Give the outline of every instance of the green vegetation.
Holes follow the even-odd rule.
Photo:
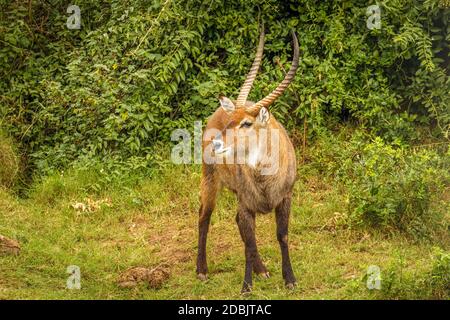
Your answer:
[[[18,154],[17,156],[17,151],[11,139],[8,138],[0,132],[0,187],[4,187],[9,188],[13,186],[17,181],[18,176],[20,168],[20,162]]]
[[[252,61],[258,37],[258,25],[264,20],[267,34],[262,67],[249,98],[254,101],[272,91],[289,67],[291,57],[290,30],[296,30],[300,43],[300,67],[294,82],[270,110],[291,134],[298,154],[298,172],[290,231],[293,266],[299,281],[297,290],[288,293],[283,287],[273,214],[257,217],[257,234],[260,251],[273,277],[267,280],[258,279],[251,298],[272,299],[351,298],[374,299],[450,299],[450,205],[450,93],[449,61],[450,10],[442,0],[397,0],[377,2],[381,10],[381,29],[368,29],[366,9],[376,1],[175,0],[73,1],[81,10],[81,29],[72,31],[66,27],[68,2],[58,0],[14,1],[0,0],[0,235],[17,240],[22,247],[19,256],[0,255],[0,298],[81,298],[157,298],[238,298],[244,267],[243,247],[234,220],[236,199],[229,193],[223,193],[213,217],[209,244],[210,280],[203,284],[194,275],[200,166],[175,166],[169,162],[171,132],[178,128],[194,129],[194,121],[205,120],[218,106],[218,94],[235,97]],[[122,273],[132,267],[158,267],[164,268],[171,275],[159,290],[141,285],[131,289],[120,288],[117,282]],[[82,275],[82,290],[66,290],[67,266],[80,265]],[[380,266],[382,290],[367,290],[367,269],[371,265]]]
[[[441,151],[424,147],[409,148],[401,144],[392,143],[388,144],[380,137],[371,138],[360,131],[341,130],[340,137],[328,136],[316,141],[311,166],[316,170],[317,174],[329,176],[335,182],[341,183],[346,191],[348,205],[349,223],[354,226],[371,226],[381,228],[386,232],[401,231],[417,238],[423,238],[433,231],[441,223],[444,213],[449,212],[449,205],[444,203],[440,206],[436,206],[442,197],[449,184],[450,161],[447,145]]]
[[[450,291],[450,257],[449,253],[444,251],[440,249],[436,249],[435,251],[433,268],[430,274],[432,278],[429,280],[430,286],[433,290],[433,294],[438,297],[446,297]]]
[[[81,170],[52,176],[36,186],[28,199],[21,200],[5,192],[0,192],[0,233],[18,239],[22,246],[21,255],[0,257],[0,298],[109,299],[147,298],[154,299],[197,298],[202,299],[221,298],[226,299],[241,298],[239,291],[244,270],[243,246],[234,219],[236,203],[231,193],[223,193],[213,216],[208,250],[210,267],[210,280],[204,283],[197,280],[194,269],[197,241],[198,185],[200,181],[200,167],[168,167],[152,177],[146,177],[136,184],[130,181],[112,185],[99,192],[90,191],[97,179],[95,175]],[[375,230],[353,230],[345,227],[345,211],[346,197],[340,190],[315,176],[303,175],[296,185],[290,231],[291,255],[299,282],[295,291],[289,292],[284,287],[281,275],[281,259],[275,233],[274,215],[262,215],[257,217],[257,235],[260,251],[272,277],[268,279],[257,279],[254,291],[250,298],[269,299],[360,299],[450,298],[448,287],[448,251],[450,240],[444,230],[431,241],[414,242],[402,234],[389,235]],[[131,289],[123,289],[118,286],[118,279],[125,270],[137,266],[153,268],[161,265],[171,275],[160,289],[152,289],[143,284]],[[68,265],[78,265],[81,270],[81,290],[66,290],[67,270]],[[375,264],[381,268],[381,290],[368,290],[366,286],[367,267]],[[71,206],[77,202],[90,203],[105,203],[92,211],[78,211]]]
[[[232,1],[170,0],[91,1],[82,0],[73,2],[81,8],[81,30],[71,30],[66,27],[67,1],[1,1],[0,38],[0,117],[2,126],[19,141],[29,159],[29,164],[40,173],[67,166],[78,158],[132,158],[150,167],[159,143],[169,143],[172,130],[176,128],[193,129],[194,120],[206,119],[218,105],[217,96],[222,93],[232,97],[236,95],[252,61],[258,37],[258,23],[263,20],[267,28],[267,41],[262,68],[249,99],[261,98],[273,89],[282,77],[291,55],[290,30],[294,29],[299,36],[301,53],[300,70],[289,90],[273,107],[273,112],[292,131],[307,124],[309,138],[338,122],[352,122],[391,141],[399,140],[408,144],[421,140],[417,127],[424,126],[425,135],[431,139],[449,137],[450,113],[448,65],[449,9],[444,7],[439,0],[398,0],[381,3],[382,29],[368,29],[366,11],[372,1],[314,1],[236,0]]]

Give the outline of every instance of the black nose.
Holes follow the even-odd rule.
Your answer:
[[[212,141],[214,148],[214,150],[218,150],[222,149],[223,145],[223,141],[221,140],[214,140]]]

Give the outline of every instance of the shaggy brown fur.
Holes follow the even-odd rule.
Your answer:
[[[296,159],[293,146],[284,128],[271,114],[269,119],[265,126],[268,130],[277,129],[279,133],[279,163],[277,173],[270,175],[262,175],[259,166],[253,167],[246,164],[211,164],[203,163],[201,190],[201,205],[199,213],[199,229],[197,271],[198,277],[204,281],[207,277],[206,245],[210,219],[215,206],[217,193],[225,186],[236,195],[239,203],[236,219],[242,239],[245,245],[246,264],[244,282],[242,291],[247,292],[251,290],[252,282],[252,270],[256,273],[267,277],[268,273],[258,253],[255,235],[255,213],[267,213],[275,209],[277,228],[277,238],[280,245],[282,256],[282,271],[286,286],[290,288],[294,287],[296,280],[290,262],[288,247],[288,225],[293,185],[296,177]],[[249,119],[253,124],[252,130],[258,131],[262,125],[257,123],[257,115],[248,113],[246,108],[237,108],[232,112],[228,112],[219,107],[209,120],[206,129],[216,129],[224,133],[224,141],[227,142],[226,129],[237,131],[242,129],[238,126],[244,118]],[[212,141],[204,136],[203,151]],[[247,102],[245,107],[252,106],[254,102]]]
[[[282,255],[282,274],[288,288],[293,288],[296,281],[290,262],[288,246],[288,225],[293,186],[296,174],[296,160],[293,146],[285,130],[266,109],[283,93],[294,78],[299,64],[299,47],[296,35],[292,31],[294,53],[291,67],[280,84],[267,96],[256,103],[246,101],[262,60],[264,45],[264,25],[262,25],[255,59],[235,102],[225,97],[220,98],[221,107],[216,110],[209,120],[203,138],[203,171],[201,187],[201,205],[199,213],[199,231],[197,269],[198,277],[203,280],[207,278],[206,245],[210,220],[216,201],[217,194],[222,187],[226,187],[236,194],[239,203],[236,219],[245,248],[246,263],[244,281],[242,292],[250,292],[252,284],[252,270],[267,277],[268,273],[258,253],[255,235],[255,213],[267,213],[275,209],[277,228],[277,235]],[[211,152],[222,157],[219,161],[211,161]]]

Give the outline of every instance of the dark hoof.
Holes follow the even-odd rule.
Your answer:
[[[251,294],[252,290],[252,287],[250,286],[246,283],[244,283],[244,284],[241,291],[241,295],[247,295]]]
[[[287,289],[290,290],[294,290],[296,286],[296,283],[294,282],[290,282],[292,283],[287,283],[286,286]]]
[[[197,276],[198,279],[202,281],[204,281],[208,280],[208,278],[207,274],[199,273]]]

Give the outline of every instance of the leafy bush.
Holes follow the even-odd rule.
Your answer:
[[[349,208],[353,222],[360,224],[367,223],[377,226],[392,227],[413,234],[426,234],[426,229],[437,215],[430,206],[431,200],[441,193],[444,186],[444,182],[448,182],[448,163],[444,164],[442,158],[435,152],[427,150],[422,150],[414,152],[408,151],[403,148],[385,144],[381,138],[377,138],[372,142],[363,146],[360,152],[356,153],[353,158],[344,162],[343,169],[349,173],[346,178],[349,195]]]
[[[435,252],[433,262],[433,267],[430,273],[429,284],[432,289],[434,296],[441,299],[446,297],[450,297],[450,253],[443,250],[439,248],[435,248]]]
[[[387,267],[381,270],[381,290],[373,293],[383,299],[448,299],[450,296],[450,254],[437,246],[430,255],[432,262],[431,266],[423,267],[418,267],[416,264],[414,268],[411,268],[411,264],[406,261],[404,254],[399,251],[396,256]],[[366,281],[367,277],[362,280]]]
[[[81,0],[73,2],[81,8],[81,30],[70,30],[64,26],[68,17],[66,1],[2,1],[0,5],[0,117],[10,133],[20,141],[32,164],[41,173],[51,168],[66,167],[79,157],[97,158],[138,159],[145,165],[150,165],[158,149],[157,142],[169,143],[172,129],[181,127],[192,129],[194,120],[207,118],[217,106],[218,93],[235,96],[251,64],[258,36],[258,23],[263,19],[267,27],[267,41],[262,69],[250,98],[257,99],[271,91],[281,79],[291,57],[290,30],[295,29],[300,39],[301,57],[299,73],[289,90],[271,109],[291,131],[305,122],[313,135],[336,122],[351,121],[392,141],[399,138],[407,141],[418,137],[414,126],[425,125],[434,136],[448,138],[449,118],[449,82],[447,60],[449,10],[439,5],[440,1],[399,0],[381,3],[382,28],[370,30],[366,27],[366,8],[373,3],[365,1],[318,1],[234,0],[230,1],[170,0],[91,1]]]
[[[14,146],[12,140],[8,138],[0,132],[0,187],[2,186],[8,188],[12,187],[15,184],[19,174],[20,164],[19,156],[17,155],[17,151]]]
[[[317,141],[311,150],[310,159],[315,174],[326,176],[342,184],[344,191],[347,195],[349,224],[356,226],[370,226],[393,231],[401,231],[414,236],[430,235],[435,228],[444,221],[443,216],[448,207],[438,203],[450,181],[450,151],[445,144],[442,148],[410,147],[397,143],[388,143],[378,136],[373,138],[360,130],[352,131],[341,131],[340,136],[326,135]]]

